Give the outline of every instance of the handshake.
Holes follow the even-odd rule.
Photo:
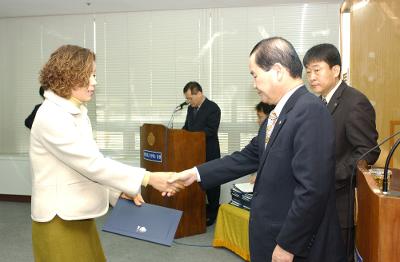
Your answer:
[[[167,196],[169,197],[174,195],[182,189],[190,185],[197,180],[197,168],[193,168],[178,173],[176,172],[147,172],[143,180],[145,186],[150,185],[157,190],[161,192],[162,196]],[[133,196],[122,192],[121,197],[128,200],[132,200],[137,206],[141,206],[141,204],[145,202],[143,199],[141,194],[139,193]]]
[[[176,172],[148,172],[149,176],[147,184],[151,186],[161,192],[162,196],[173,196],[178,192],[186,187],[191,185],[193,182],[197,181],[197,168],[191,168],[178,173]]]

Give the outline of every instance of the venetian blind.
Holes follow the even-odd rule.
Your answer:
[[[40,104],[42,100],[39,94],[39,83],[38,79],[40,69],[55,49],[64,44],[75,44],[89,48],[93,48],[94,43],[93,38],[93,17],[84,15],[82,16],[63,16],[31,17],[0,19],[0,58],[0,120],[1,124],[0,129],[0,154],[26,154],[29,149],[29,130],[24,125],[25,118],[30,114],[33,109],[35,104]]]
[[[186,82],[194,80],[201,84],[205,95],[220,106],[222,115],[219,133],[222,155],[242,149],[258,131],[254,107],[259,99],[253,88],[248,69],[248,55],[253,46],[261,39],[271,36],[283,36],[292,42],[302,58],[307,49],[317,43],[327,42],[339,45],[339,4],[294,4],[244,8],[227,8],[106,14],[74,16],[59,16],[28,18],[0,19],[0,56],[1,127],[0,142],[0,153],[24,153],[28,151],[29,132],[23,125],[23,121],[36,103],[40,103],[38,92],[38,73],[42,65],[57,47],[67,43],[76,44],[94,49],[97,57],[97,85],[95,99],[89,103],[89,110],[97,141],[103,153],[139,166],[139,127],[144,123],[159,123],[167,125],[174,108],[184,100],[182,89]],[[181,128],[185,119],[186,109],[175,115],[174,128]]]

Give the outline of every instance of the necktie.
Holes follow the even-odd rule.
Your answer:
[[[198,112],[199,108],[197,107],[195,107],[193,111],[193,115],[195,119]]]
[[[277,114],[273,111],[269,114],[268,119],[268,121],[266,129],[266,136],[265,141],[266,145],[268,143],[272,133],[274,126],[275,125],[278,118]]]
[[[322,97],[320,97],[322,102],[326,105],[328,104],[326,99],[325,98],[321,96]]]

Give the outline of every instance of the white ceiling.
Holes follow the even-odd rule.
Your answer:
[[[256,0],[0,0],[0,18],[10,17],[33,16],[55,15],[72,14],[105,13],[114,12],[142,11],[159,10],[168,10],[191,9],[207,8],[228,7],[262,6],[276,4],[303,3],[341,3],[343,0]]]

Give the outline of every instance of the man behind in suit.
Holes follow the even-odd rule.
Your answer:
[[[250,252],[252,262],[279,261],[340,262],[345,261],[345,253],[335,203],[334,188],[335,160],[334,156],[335,148],[333,121],[328,111],[318,98],[307,90],[302,81],[302,64],[293,46],[285,39],[278,37],[272,37],[259,42],[250,53],[249,68],[254,80],[254,86],[262,101],[276,106],[267,121],[260,127],[259,132],[244,149],[223,158],[211,161],[174,175],[168,182],[181,181],[186,186],[196,181],[200,182],[201,187],[208,188],[236,179],[250,173],[257,171],[250,213],[249,228]]]
[[[39,108],[42,104],[42,103],[35,105],[34,109],[33,110],[30,115],[26,118],[24,122],[26,127],[30,129],[31,129],[34,120],[37,112]],[[44,98],[44,88],[41,86],[40,85],[39,92],[39,93],[43,100]]]
[[[257,115],[257,122],[260,127],[263,123],[268,117],[270,113],[275,107],[274,105],[269,105],[265,103],[261,102],[260,102],[255,106],[255,110]]]
[[[354,261],[354,214],[353,210],[354,194],[354,188],[350,188],[350,182],[356,162],[363,154],[371,148],[377,145],[378,134],[375,123],[375,112],[373,107],[366,96],[359,91],[349,86],[340,79],[341,67],[341,58],[339,52],[336,47],[331,44],[319,44],[308,50],[304,56],[303,63],[307,71],[307,76],[311,89],[315,92],[320,95],[321,99],[326,101],[328,109],[333,117],[335,125],[336,147],[336,174],[335,178],[336,198],[336,203],[343,236],[348,254],[348,261]],[[378,158],[381,150],[378,148],[364,157],[369,165],[374,164]]]
[[[183,92],[190,105],[188,108],[186,119],[183,129],[190,131],[201,131],[205,132],[206,138],[206,162],[215,159],[220,158],[220,149],[218,135],[218,131],[221,115],[221,111],[216,103],[206,98],[203,94],[201,85],[197,82],[192,81],[187,83],[183,89]],[[212,225],[215,221],[218,213],[220,193],[220,185],[207,189],[206,191],[208,202],[206,209],[206,222],[207,226]]]

